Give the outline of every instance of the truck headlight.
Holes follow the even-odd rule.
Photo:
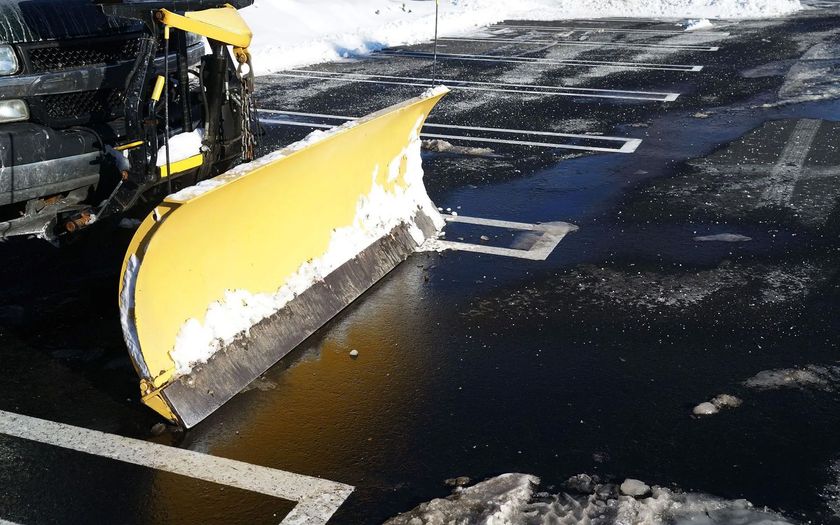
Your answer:
[[[12,122],[25,121],[29,119],[29,112],[27,104],[23,100],[17,99],[10,99],[8,100],[0,100],[0,123],[8,123]]]
[[[17,56],[11,45],[0,45],[0,75],[10,75],[18,72],[19,65],[18,63]]]

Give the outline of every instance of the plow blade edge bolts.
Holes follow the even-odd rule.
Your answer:
[[[143,402],[171,421],[190,428],[207,417],[340,312],[440,230],[444,223],[427,195],[422,178],[419,134],[427,115],[447,90],[439,87],[410,100],[325,132],[316,132],[300,142],[167,197],[139,226],[124,259],[120,284],[121,323],[129,352],[139,375]]]

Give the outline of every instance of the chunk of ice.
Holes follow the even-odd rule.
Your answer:
[[[736,408],[740,407],[743,402],[740,398],[729,394],[720,394],[710,401],[714,405],[719,409],[728,408]]]
[[[621,493],[627,496],[638,497],[644,496],[649,493],[651,489],[650,486],[639,480],[628,478],[620,486]]]
[[[719,410],[717,406],[710,402],[703,402],[694,407],[693,414],[699,416],[705,416],[717,414]]]

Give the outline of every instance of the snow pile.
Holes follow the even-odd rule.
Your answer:
[[[371,192],[358,198],[354,224],[334,230],[326,252],[320,257],[304,263],[274,294],[255,294],[245,290],[227,290],[222,300],[209,304],[203,322],[193,318],[186,321],[181,327],[170,355],[175,363],[177,376],[188,374],[196,364],[207,362],[216,352],[258,323],[276,313],[292,300],[400,225],[409,224],[409,232],[418,246],[425,241],[425,235],[413,222],[419,210],[433,220],[439,230],[444,226],[444,221],[429,198],[424,186],[419,132],[423,122],[420,118],[414,127],[406,148],[385,167],[376,166],[371,175],[372,187]],[[301,142],[247,165],[238,167],[223,175],[212,180],[213,184],[201,185],[178,192],[172,198],[194,197],[250,172],[257,166],[277,160],[313,143],[357,125],[356,121],[331,130],[314,132]],[[380,183],[380,169],[387,169],[387,182],[394,182],[402,172],[405,185],[398,184],[388,191]],[[446,88],[438,88],[425,92],[424,97],[434,97]]]
[[[522,516],[522,511],[532,497],[533,489],[539,482],[539,478],[531,475],[509,473],[481,482],[472,487],[457,491],[454,495],[444,499],[436,499],[420,505],[413,510],[387,521],[385,525],[431,525],[455,523],[460,524],[472,523],[495,524],[516,523],[518,518]]]
[[[709,401],[701,403],[694,407],[693,414],[697,416],[705,416],[717,414],[722,409],[736,408],[740,407],[743,402],[740,398],[729,394],[720,394]]]
[[[374,0],[256,0],[254,5],[243,10],[243,15],[255,34],[252,50],[257,75],[371,52],[389,46],[426,42],[433,38],[435,5],[434,1]],[[763,18],[789,14],[803,8],[799,0],[521,0],[514,2],[507,0],[440,0],[440,34],[450,36],[463,34],[489,24],[514,19],[541,20],[604,17],[649,17],[715,19]]]
[[[389,520],[385,525],[441,525],[446,524],[539,525],[547,524],[584,525],[793,525],[790,521],[772,511],[755,509],[747,500],[727,500],[699,493],[687,493],[656,486],[650,487],[636,480],[627,480],[621,485],[633,488],[641,497],[625,495],[616,484],[600,483],[596,477],[578,475],[568,481],[569,492],[553,495],[545,493],[534,494],[534,489],[540,480],[534,476],[523,474],[505,474],[457,491],[450,497],[421,504],[413,510]]]
[[[834,391],[840,380],[840,366],[824,366],[812,364],[797,368],[766,370],[760,372],[743,382],[744,386],[759,390],[774,390],[784,388],[809,389],[827,391]]]
[[[700,19],[698,20],[689,20],[686,24],[685,31],[689,32],[694,31],[704,30],[711,29],[714,27],[712,23],[709,19]]]
[[[834,516],[840,518],[840,459],[833,461],[829,468],[829,472],[831,480],[824,488],[821,495],[825,500],[828,508]]]

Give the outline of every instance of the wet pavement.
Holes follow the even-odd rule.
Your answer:
[[[344,483],[356,487],[332,523],[378,523],[452,491],[443,481],[463,475],[477,481],[511,471],[537,475],[543,491],[557,492],[570,477],[582,473],[621,483],[626,478],[765,506],[794,523],[840,523],[840,410],[838,251],[840,178],[838,63],[840,59],[840,10],[830,7],[772,21],[718,22],[710,33],[683,34],[673,21],[608,21],[508,22],[463,39],[442,40],[434,73],[426,44],[259,79],[258,97],[265,123],[264,150],[275,149],[312,131],[416,95],[433,76],[454,88],[431,118],[427,133],[453,135],[424,152],[427,188],[437,205],[465,216],[533,224],[560,221],[576,225],[544,262],[457,251],[417,253],[248,389],[192,431],[150,434],[158,419],[140,404],[133,370],[122,343],[116,298],[118,267],[131,231],[102,230],[61,251],[31,241],[0,244],[0,370],[0,409]],[[0,435],[0,517],[19,523],[280,522],[295,502]],[[526,248],[533,234],[503,227],[450,223],[445,239],[487,246]],[[615,148],[603,136],[643,140],[632,152],[614,153],[510,143],[518,141]],[[712,416],[693,416],[694,407],[725,392],[743,401]]]

